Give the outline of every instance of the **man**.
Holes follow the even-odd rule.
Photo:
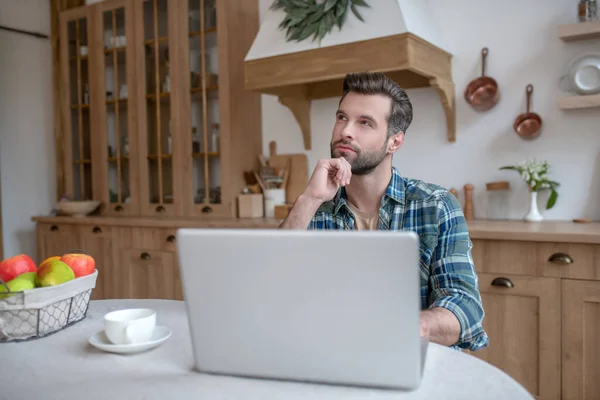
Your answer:
[[[359,73],[346,75],[331,139],[331,158],[319,160],[304,192],[298,199],[279,229],[351,229],[363,230],[380,229],[416,231],[420,238],[421,310],[420,320],[421,334],[428,337],[431,341],[458,349],[478,350],[488,346],[488,338],[482,326],[484,314],[471,252],[472,245],[463,213],[457,199],[444,188],[418,180],[403,178],[392,164],[392,156],[403,144],[406,131],[412,120],[412,105],[405,91],[382,73]]]

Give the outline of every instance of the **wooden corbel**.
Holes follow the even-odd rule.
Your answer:
[[[436,78],[430,80],[430,84],[436,91],[440,97],[446,118],[447,128],[447,140],[451,142],[456,142],[456,120],[455,97],[455,87],[453,82],[442,79]]]
[[[305,151],[311,149],[311,121],[310,116],[311,106],[311,102],[305,90],[295,90],[278,97],[279,103],[290,109],[300,127],[303,137]]]

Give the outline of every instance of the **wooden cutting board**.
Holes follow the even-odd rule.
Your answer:
[[[290,169],[288,180],[286,187],[286,203],[290,204],[294,203],[298,196],[302,194],[304,191],[308,182],[308,160],[306,154],[277,154],[277,145],[275,141],[271,141],[269,145],[270,155],[269,154],[268,166],[276,168],[283,168],[287,167],[289,161]]]

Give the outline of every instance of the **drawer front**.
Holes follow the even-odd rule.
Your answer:
[[[591,280],[600,280],[600,245],[586,244],[552,243],[539,243],[539,263],[544,276],[551,277],[569,278]]]
[[[104,225],[82,225],[78,227],[78,234],[82,236],[86,236],[102,238],[112,238],[112,227]]]
[[[75,225],[58,224],[40,223],[37,228],[40,233],[53,233],[76,234],[78,233],[77,226]]]
[[[132,247],[139,248],[152,249],[156,251],[176,252],[176,234],[177,228],[133,228],[133,243]]]
[[[558,278],[566,278],[592,280],[600,280],[600,245],[545,242],[538,242],[491,240],[473,240],[473,248],[472,253],[476,270],[483,273],[508,274],[528,276],[540,276]]]
[[[484,240],[473,240],[473,248],[472,253],[476,270],[478,272],[510,274],[516,275],[533,276],[538,276],[540,275],[537,265],[537,255],[538,251],[536,243],[532,242],[516,241]]]

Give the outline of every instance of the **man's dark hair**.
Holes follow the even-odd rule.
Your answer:
[[[392,101],[391,109],[387,119],[388,124],[387,133],[388,137],[401,131],[405,133],[412,121],[413,116],[412,105],[409,98],[404,90],[398,84],[382,73],[358,72],[360,73],[347,74],[343,83],[343,92],[340,103],[348,92],[352,92],[369,95],[380,94],[389,97]]]

